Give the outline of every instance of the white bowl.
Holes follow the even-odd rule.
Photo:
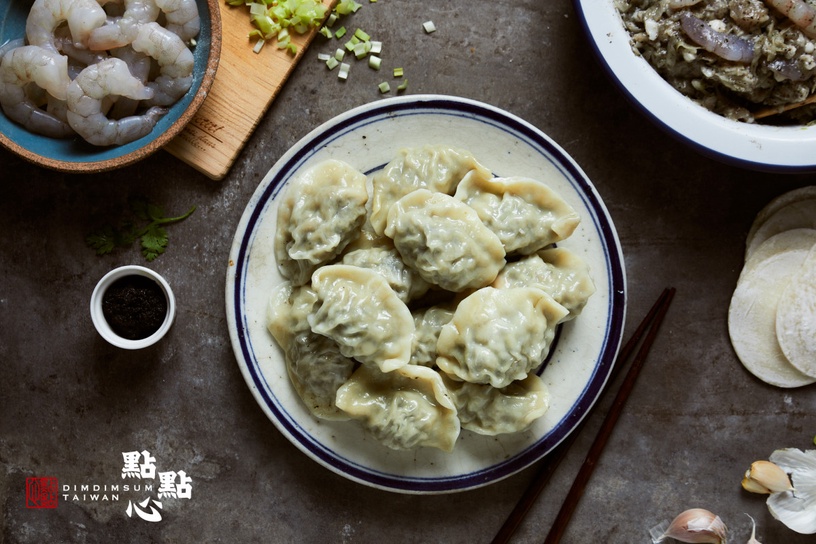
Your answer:
[[[656,124],[703,154],[727,163],[761,171],[782,172],[816,172],[816,126],[790,126],[782,127],[745,123],[728,119],[712,112],[697,104],[674,89],[642,58],[634,54],[630,45],[630,37],[612,0],[574,0],[576,10],[591,41],[604,66],[631,101]]]
[[[231,341],[241,371],[258,404],[285,437],[319,464],[353,481],[393,492],[423,494],[455,492],[491,484],[532,465],[559,444],[584,418],[604,388],[618,350],[624,326],[626,299],[625,269],[619,240],[607,209],[589,179],[564,150],[534,126],[493,106],[461,98],[433,95],[416,95],[384,99],[343,113],[313,130],[281,157],[263,179],[247,205],[235,235],[229,261],[226,285],[226,309]],[[427,144],[452,146],[467,150],[497,175],[518,175],[544,180],[576,209],[583,219],[575,233],[560,245],[581,255],[590,266],[597,289],[578,318],[563,325],[539,373],[551,392],[549,411],[525,432],[488,437],[463,431],[452,454],[429,448],[407,451],[392,451],[367,435],[356,422],[316,420],[296,394],[287,375],[284,357],[265,325],[270,290],[284,280],[277,269],[274,250],[278,197],[290,181],[314,164],[330,158],[344,160],[368,175],[384,167],[403,147],[415,147]]]
[[[98,333],[109,343],[120,348],[134,350],[145,348],[154,345],[165,336],[174,321],[176,309],[174,294],[166,280],[159,274],[152,270],[138,265],[130,265],[117,268],[107,273],[97,284],[91,296],[90,307],[91,318]],[[163,292],[167,303],[167,309],[165,317],[159,328],[152,334],[142,339],[134,340],[122,337],[113,330],[103,314],[103,300],[106,290],[117,280],[130,275],[144,276],[155,281]]]

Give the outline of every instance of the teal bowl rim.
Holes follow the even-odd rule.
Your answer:
[[[180,100],[170,108],[170,112],[158,122],[151,133],[140,139],[125,145],[97,148],[77,139],[59,140],[34,134],[13,122],[0,110],[0,145],[29,162],[54,170],[67,173],[95,173],[108,171],[130,165],[143,159],[160,149],[179,134],[192,119],[207,97],[214,81],[220,57],[222,37],[219,0],[197,0],[202,22],[202,30],[196,45],[194,80],[190,91]],[[0,44],[16,37],[9,33],[13,17],[0,22]],[[14,8],[15,0],[0,0],[0,9],[4,12]],[[198,53],[198,48],[205,49],[206,55]]]

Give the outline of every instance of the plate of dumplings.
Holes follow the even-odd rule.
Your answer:
[[[626,277],[620,243],[610,215],[590,180],[558,144],[530,123],[486,103],[443,95],[415,95],[387,99],[347,111],[310,132],[274,164],[247,203],[232,244],[226,284],[227,319],[232,346],[242,373],[259,406],[286,438],[317,463],[355,482],[391,492],[418,494],[449,493],[485,486],[515,474],[544,457],[580,423],[604,389],[620,346],[626,311]]]

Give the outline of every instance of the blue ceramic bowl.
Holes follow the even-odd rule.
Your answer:
[[[217,0],[197,0],[201,22],[201,29],[193,51],[195,60],[193,85],[185,96],[171,107],[166,115],[160,119],[150,134],[126,145],[106,147],[93,146],[80,138],[56,139],[34,134],[12,121],[0,109],[0,145],[29,161],[44,167],[64,172],[79,173],[102,172],[129,165],[155,152],[178,134],[192,118],[205,99],[214,79],[221,51],[221,19]],[[24,37],[26,20],[32,1],[0,0],[0,45]]]

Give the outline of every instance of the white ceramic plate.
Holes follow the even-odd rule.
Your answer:
[[[588,412],[605,385],[619,347],[624,324],[626,297],[626,282],[622,255],[615,228],[601,199],[580,168],[557,144],[527,122],[493,107],[473,101],[443,96],[410,96],[382,100],[344,113],[309,133],[271,168],[250,200],[238,226],[231,251],[226,284],[226,305],[230,334],[237,361],[250,388],[261,408],[288,439],[320,464],[352,480],[386,490],[409,493],[442,493],[478,487],[500,480],[534,463],[561,442]],[[583,221],[574,234],[560,245],[580,253],[590,264],[597,289],[581,315],[561,328],[542,374],[551,391],[551,406],[547,414],[526,432],[490,438],[463,431],[452,454],[429,448],[403,452],[388,449],[368,436],[354,421],[331,422],[317,419],[307,411],[289,383],[282,354],[265,327],[267,297],[271,287],[283,280],[276,267],[273,248],[278,194],[292,178],[313,164],[331,158],[343,160],[369,175],[394,158],[400,148],[442,143],[468,150],[499,176],[526,176],[545,181],[579,211]]]
[[[738,122],[713,113],[687,98],[673,88],[642,58],[634,54],[629,43],[630,37],[612,0],[574,0],[576,9],[591,42],[604,66],[631,101],[656,124],[702,153],[727,163],[758,170],[778,172],[805,172],[816,171],[816,126],[800,126],[778,127]]]

